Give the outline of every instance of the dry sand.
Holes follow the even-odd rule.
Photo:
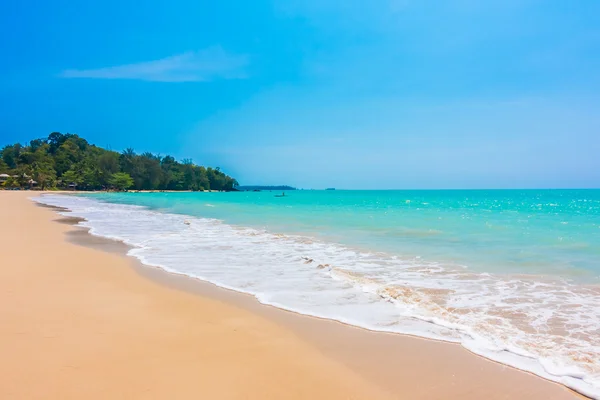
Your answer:
[[[122,244],[92,237],[79,228],[52,221],[61,219],[54,211],[34,205],[28,198],[36,194],[31,192],[0,192],[0,238],[3,252],[0,261],[0,399],[411,399],[574,399],[576,395],[564,387],[471,354],[460,346],[400,335],[375,333],[334,322],[302,316],[259,304],[252,297],[217,288],[212,285],[140,265],[121,254],[127,249]]]

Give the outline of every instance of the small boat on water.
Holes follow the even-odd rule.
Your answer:
[[[335,188],[327,188],[325,189],[330,191],[332,190],[335,190]]]
[[[284,192],[283,191],[281,195],[275,195],[275,197],[286,197]]]

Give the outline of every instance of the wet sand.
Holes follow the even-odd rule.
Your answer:
[[[332,321],[303,316],[258,303],[253,297],[220,288],[207,283],[142,265],[133,258],[124,256],[128,246],[121,243],[92,236],[84,229],[73,226],[78,220],[59,216],[52,209],[37,206],[29,200],[31,192],[0,192],[0,207],[4,216],[0,231],[4,249],[0,271],[0,355],[0,398],[15,399],[117,398],[316,399],[571,399],[580,397],[568,389],[530,374],[479,357],[457,345],[401,335],[373,332]]]

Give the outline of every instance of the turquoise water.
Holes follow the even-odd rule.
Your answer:
[[[39,201],[68,208],[76,216],[83,217],[92,234],[120,240],[134,247],[129,253],[148,265],[212,282],[217,285],[254,295],[260,302],[303,314],[332,319],[373,330],[410,334],[458,343],[478,354],[558,382],[600,400],[600,190],[484,190],[480,191],[293,191],[280,198],[273,192],[213,193],[107,193],[76,196],[43,196]]]
[[[314,236],[330,241],[355,246],[367,251],[374,250],[412,257],[419,256],[426,260],[459,264],[477,271],[532,274],[556,274],[578,280],[600,282],[600,190],[492,190],[458,191],[294,191],[281,198],[275,196],[278,192],[208,193],[135,193],[93,195],[100,199],[127,204],[135,204],[169,212],[219,219],[227,223],[266,229],[273,232]]]

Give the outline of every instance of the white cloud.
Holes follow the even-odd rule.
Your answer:
[[[124,65],[85,70],[71,69],[63,71],[60,76],[66,78],[124,79],[163,82],[193,82],[210,81],[218,79],[242,79],[247,77],[245,70],[249,60],[247,55],[232,55],[225,52],[219,45],[204,50],[188,52],[156,60]]]

